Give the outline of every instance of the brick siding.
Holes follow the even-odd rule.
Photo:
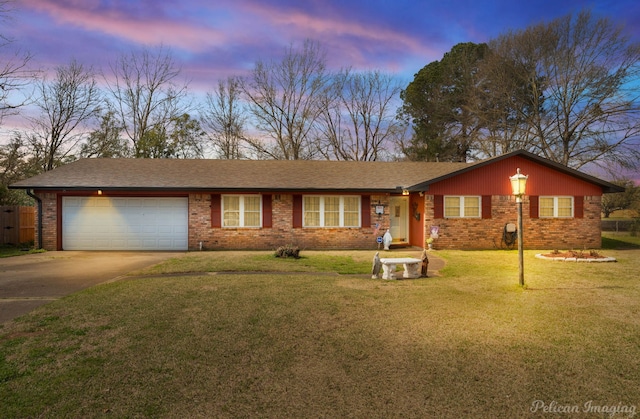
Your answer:
[[[383,234],[388,225],[388,195],[371,195],[371,206],[361,209],[370,211],[371,221],[371,226],[362,228],[292,228],[293,210],[293,194],[273,194],[272,199],[272,228],[211,228],[211,200],[210,195],[193,195],[189,196],[189,249],[199,249],[202,241],[202,249],[260,249],[264,250],[275,249],[280,246],[289,244],[308,249],[377,249],[376,237]],[[376,205],[385,205],[386,216],[378,217],[375,213]],[[376,224],[380,225],[376,232]]]
[[[506,247],[502,241],[505,224],[510,223],[517,224],[517,205],[513,196],[492,196],[491,202],[492,206],[491,218],[487,219],[473,218],[449,218],[433,219],[433,195],[425,197],[425,237],[429,237],[430,226],[435,225],[439,227],[439,237],[434,243],[434,249],[493,249]],[[525,249],[585,249],[600,248],[601,244],[600,216],[601,212],[601,196],[585,196],[584,201],[584,218],[531,218],[528,198],[524,197],[523,208],[523,236]]]
[[[198,250],[202,241],[202,248],[207,250],[224,249],[257,249],[270,250],[286,244],[296,245],[306,249],[378,249],[376,238],[384,233],[389,226],[389,194],[371,195],[369,208],[364,210],[370,211],[371,226],[362,228],[292,228],[293,195],[289,194],[273,194],[272,199],[272,228],[211,228],[211,194],[189,194],[189,229],[188,246],[190,250]],[[434,219],[434,195],[425,195],[424,216],[425,239],[429,237],[431,225],[439,226],[439,237],[434,244],[435,249],[492,249],[504,247],[502,240],[505,223],[517,223],[517,208],[513,196],[491,196],[491,218],[485,219],[442,218]],[[523,205],[524,243],[526,249],[568,249],[599,248],[601,244],[600,216],[601,196],[584,196],[583,218],[557,219],[541,218],[531,219],[529,213],[529,199],[525,197]],[[56,193],[41,193],[43,216],[42,215],[43,249],[56,250],[58,243],[58,210]],[[384,213],[381,217],[375,213],[375,208],[380,205],[384,207]]]

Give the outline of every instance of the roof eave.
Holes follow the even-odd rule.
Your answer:
[[[16,186],[11,184],[10,189],[19,189],[45,191],[57,191],[76,192],[97,191],[97,190],[117,192],[181,192],[233,192],[286,193],[373,193],[401,193],[402,189],[394,188],[286,188],[278,187],[274,188],[234,187],[148,187],[143,186],[129,187],[99,186],[52,186],[32,185]]]

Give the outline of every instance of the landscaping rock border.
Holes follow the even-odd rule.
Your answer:
[[[540,259],[560,261],[571,262],[581,262],[592,263],[613,262],[617,262],[616,258],[611,257],[589,258],[565,257],[552,257],[546,256],[542,254],[536,254],[535,257]]]

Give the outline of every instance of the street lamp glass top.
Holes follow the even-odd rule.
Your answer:
[[[519,167],[516,174],[510,177],[511,184],[512,190],[512,195],[520,197],[525,194],[526,183],[529,176],[524,175],[520,173]]]

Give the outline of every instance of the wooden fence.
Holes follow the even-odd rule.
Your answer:
[[[35,207],[13,206],[0,206],[0,244],[5,245],[17,245],[35,241]]]

